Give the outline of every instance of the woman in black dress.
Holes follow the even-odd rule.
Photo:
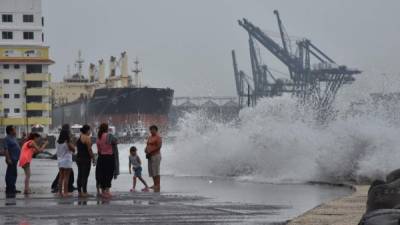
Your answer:
[[[76,160],[78,168],[78,171],[77,186],[79,194],[79,197],[88,197],[87,190],[87,183],[91,168],[91,162],[92,162],[94,158],[92,148],[92,144],[90,134],[90,126],[88,125],[84,125],[81,129],[81,134],[76,144],[77,148],[77,160]]]

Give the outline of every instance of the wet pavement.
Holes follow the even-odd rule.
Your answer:
[[[29,196],[19,195],[14,199],[6,199],[4,192],[4,183],[0,181],[0,225],[5,224],[97,224],[283,224],[287,221],[324,202],[336,198],[348,195],[351,191],[347,189],[316,185],[273,184],[242,182],[229,179],[202,177],[186,177],[162,176],[162,193],[129,192],[132,180],[131,175],[124,173],[120,175],[118,179],[113,181],[113,187],[114,197],[109,201],[94,197],[83,200],[78,199],[76,192],[74,197],[65,199],[59,198],[50,193],[50,185],[57,173],[57,165],[55,160],[34,160],[31,165],[32,171],[31,186],[34,194]],[[91,194],[95,193],[94,168],[90,176],[88,189]],[[17,189],[22,190],[24,175],[20,168]],[[0,180],[4,181],[5,163],[0,160]],[[139,188],[143,187],[139,183]]]
[[[268,220],[268,215],[276,214],[286,206],[278,206],[254,204],[216,203],[210,203],[206,199],[199,197],[193,197],[178,195],[147,193],[116,193],[111,201],[107,201],[100,198],[93,197],[85,200],[81,200],[75,197],[64,199],[58,198],[51,195],[37,195],[29,197],[18,196],[17,199],[4,199],[0,200],[0,224],[102,224],[244,224],[266,224]]]

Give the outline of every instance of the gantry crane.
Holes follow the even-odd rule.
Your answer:
[[[274,14],[276,15],[282,43],[282,46],[277,43],[259,28],[245,19],[238,21],[240,26],[244,28],[248,33],[249,37],[250,59],[253,76],[253,91],[251,94],[254,102],[261,97],[270,97],[280,95],[285,92],[290,92],[299,97],[302,102],[306,104],[310,104],[319,111],[320,119],[324,120],[330,112],[336,95],[342,85],[354,81],[354,75],[361,73],[361,71],[354,69],[349,69],[345,66],[341,65],[337,65],[335,61],[328,56],[307,39],[303,39],[296,42],[296,54],[293,54],[289,37],[284,28],[278,11],[275,9]],[[255,52],[254,43],[255,40],[267,49],[271,54],[277,58],[288,68],[289,74],[289,79],[285,80],[279,79],[276,80],[266,65],[260,65],[259,61]],[[241,77],[234,75],[238,79],[237,84],[241,82]],[[238,95],[243,94],[238,89]],[[274,78],[269,82],[268,77]]]
[[[254,98],[255,96],[253,95],[254,91],[252,87],[251,88],[251,83],[252,83],[249,78],[243,71],[238,69],[238,67],[235,52],[236,51],[232,50],[232,58],[234,71],[234,75],[236,84],[236,90],[239,97],[239,106],[242,108],[247,100],[246,106],[254,106],[255,103]],[[247,92],[246,90],[247,87]]]

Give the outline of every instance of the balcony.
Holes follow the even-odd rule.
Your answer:
[[[27,91],[27,96],[50,96],[51,92],[50,93],[50,88],[28,88]]]
[[[52,119],[49,117],[29,117],[28,119],[28,123],[31,125],[37,124],[44,125],[51,125],[52,123]]]
[[[46,103],[28,103],[26,107],[28,111],[50,111],[51,109],[51,108],[50,104]]]
[[[4,126],[11,125],[17,126],[15,125],[26,125],[26,119],[24,118],[1,118],[2,122],[3,127]]]
[[[10,125],[19,126],[25,126],[27,121],[26,117],[21,117],[23,118],[0,118],[1,124],[4,126]],[[28,117],[28,124],[30,125],[34,125],[38,124],[43,125],[51,125],[52,123],[52,119],[49,117]]]
[[[51,75],[47,73],[31,73],[29,74],[24,74],[24,80],[27,81],[41,81],[50,82],[51,80]]]

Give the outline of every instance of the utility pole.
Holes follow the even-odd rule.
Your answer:
[[[29,124],[28,111],[28,98],[27,91],[28,87],[26,85],[25,88],[25,113],[26,117],[25,115],[26,130],[27,136],[29,132],[29,126],[28,122]]]

